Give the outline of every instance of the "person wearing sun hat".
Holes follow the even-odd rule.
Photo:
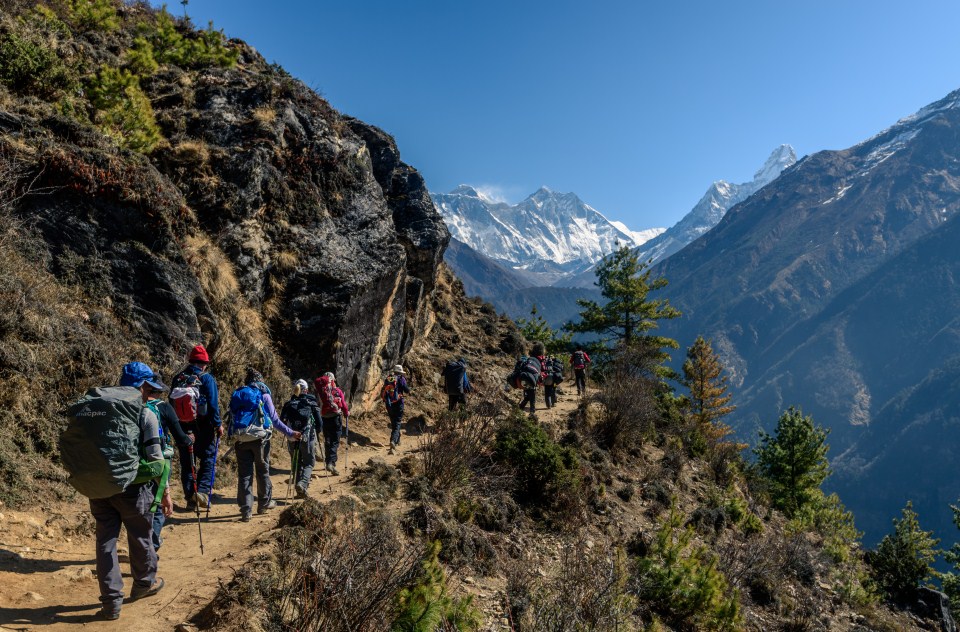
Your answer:
[[[399,447],[401,432],[401,427],[404,410],[404,398],[410,391],[406,379],[406,373],[402,365],[397,364],[385,380],[381,390],[381,398],[384,402],[390,422],[391,433],[389,454],[393,454]]]
[[[302,433],[299,439],[288,439],[287,446],[290,454],[292,467],[291,476],[297,500],[308,497],[308,490],[316,459],[317,432],[322,429],[322,420],[320,406],[315,397],[309,393],[308,383],[303,379],[298,379],[294,385],[294,391],[289,401],[285,403],[279,417],[292,429]]]
[[[125,601],[132,601],[157,594],[163,587],[165,582],[157,576],[158,560],[153,544],[153,520],[157,486],[154,481],[131,482],[121,492],[107,498],[89,498],[89,506],[96,523],[96,571],[102,605],[96,616],[102,619],[118,620],[124,599],[124,582],[119,563],[117,545],[121,527],[126,529],[133,588]],[[140,401],[147,404],[168,388],[146,363],[134,362],[123,366],[119,385],[140,390]],[[153,407],[145,404],[139,416],[141,460],[153,462],[164,460],[160,421]],[[167,488],[164,493],[157,512],[172,516],[173,505]]]

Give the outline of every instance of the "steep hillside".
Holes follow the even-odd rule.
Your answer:
[[[868,488],[889,490],[898,476],[892,464],[923,461],[923,453],[911,450],[901,434],[926,433],[925,443],[945,440],[922,420],[956,418],[945,403],[953,400],[952,390],[941,394],[940,403],[925,403],[920,409],[903,399],[960,352],[960,334],[955,321],[957,298],[953,282],[956,263],[955,216],[960,207],[960,108],[960,93],[954,93],[869,140],[845,151],[826,151],[808,157],[727,214],[716,228],[661,264],[656,271],[670,280],[669,297],[685,316],[664,327],[665,332],[686,341],[703,332],[722,353],[743,398],[737,424],[745,438],[753,438],[757,427],[769,427],[783,408],[796,404],[832,429],[831,442],[845,476],[860,477],[868,463],[870,475],[843,483],[851,498],[876,498],[877,506],[858,505],[872,516],[894,516],[903,502],[900,494],[877,498]],[[945,461],[942,466],[925,463],[955,487],[956,474]],[[942,527],[947,524],[946,498],[934,514],[923,515]],[[929,479],[911,478],[910,486],[929,490],[939,485],[937,474]],[[889,523],[871,523],[864,526],[874,536]],[[860,440],[868,429],[873,439]]]
[[[188,348],[201,341],[208,346],[226,398],[248,365],[259,366],[283,395],[293,377],[333,370],[360,410],[375,397],[382,371],[401,360],[425,329],[437,272],[449,235],[417,172],[401,162],[394,141],[381,131],[335,112],[321,97],[239,41],[226,42],[217,30],[199,31],[146,5],[106,4],[107,13],[90,15],[57,5],[59,12],[15,3],[0,16],[0,150],[7,187],[16,193],[6,206],[7,226],[23,226],[18,242],[7,244],[6,269],[13,275],[25,264],[67,301],[57,314],[65,330],[51,326],[5,328],[6,350],[0,357],[0,390],[40,400],[53,409],[81,393],[84,385],[113,381],[120,365],[136,357],[170,372],[179,367]],[[2,433],[27,454],[50,454],[57,428],[39,407],[22,415],[18,404],[0,412],[3,428],[38,428]],[[12,288],[12,305],[51,310],[29,286]],[[54,388],[36,376],[55,375],[69,366],[68,388]],[[63,355],[35,356],[27,346],[65,348]],[[79,340],[91,330],[105,331],[95,345]],[[11,472],[4,475],[9,486],[18,478]],[[9,501],[20,492],[0,490]]]

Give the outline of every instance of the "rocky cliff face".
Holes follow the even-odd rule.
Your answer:
[[[56,275],[112,308],[159,365],[173,368],[192,344],[206,342],[229,389],[248,363],[266,368],[274,382],[333,370],[355,404],[369,400],[384,369],[400,361],[428,322],[428,301],[449,235],[417,172],[402,162],[393,139],[380,130],[335,112],[322,98],[241,43],[233,42],[240,58],[235,67],[184,67],[170,62],[140,81],[164,140],[148,155],[125,150],[80,117],[63,116],[55,106],[5,90],[0,101],[0,124],[5,152],[27,166],[32,191],[12,211],[43,237],[45,265]],[[151,15],[141,7],[127,7],[118,33],[72,33],[76,48],[97,47],[97,63],[122,66],[131,25]]]

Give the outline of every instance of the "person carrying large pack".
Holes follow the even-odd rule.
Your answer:
[[[391,427],[391,433],[389,453],[393,454],[399,447],[401,432],[401,427],[404,410],[404,398],[410,391],[405,378],[406,373],[402,366],[398,364],[394,368],[392,372],[385,380],[381,390],[381,398],[385,404]]]
[[[325,468],[332,476],[339,476],[339,472],[336,467],[341,436],[343,429],[344,416],[349,414],[343,393],[337,386],[333,372],[328,372],[315,379],[315,391],[321,406],[322,430],[324,436]]]
[[[288,441],[288,448],[291,458],[291,479],[294,483],[296,499],[306,498],[316,457],[316,449],[317,429],[323,427],[319,404],[314,396],[308,392],[310,388],[305,380],[299,378],[294,385],[294,392],[289,401],[285,403],[280,414],[280,419],[293,430],[301,433],[301,439]]]
[[[444,382],[445,390],[448,396],[448,410],[453,411],[458,407],[462,408],[466,406],[466,394],[472,392],[472,387],[466,373],[467,361],[462,357],[457,360],[448,361],[442,371],[442,375]]]
[[[528,402],[530,405],[530,413],[535,415],[536,387],[543,383],[545,358],[541,355],[539,358],[533,355],[521,359],[523,359],[523,364],[520,371],[520,380],[523,386],[523,391],[524,395],[519,405],[522,410]]]
[[[153,514],[158,509],[168,516],[172,514],[173,507],[168,487],[169,463],[164,457],[160,424],[155,407],[145,404],[167,389],[159,377],[151,371],[150,377],[135,386],[91,388],[85,396],[68,407],[68,425],[60,437],[59,445],[62,463],[69,474],[68,482],[80,493],[88,498],[91,512],[96,521],[96,568],[102,606],[96,616],[109,620],[118,619],[124,599],[124,584],[118,561],[117,544],[121,526],[126,527],[133,585],[127,602],[157,594],[165,584],[157,575],[157,555],[153,546]]]
[[[144,403],[149,406],[157,413],[160,423],[160,432],[163,439],[163,452],[166,459],[172,462],[174,447],[171,438],[177,447],[189,449],[194,441],[183,430],[175,410],[169,403],[159,398],[159,391],[152,391],[150,399]],[[152,379],[153,373],[149,366],[141,362],[131,362],[123,367],[119,384],[123,386],[138,387],[146,381]],[[155,511],[153,518],[153,543],[155,551],[160,549],[162,543],[161,530],[165,523],[166,517],[162,511]],[[190,467],[190,464],[181,464],[181,467]],[[156,492],[156,482],[154,488]]]
[[[192,446],[180,446],[181,480],[188,511],[194,511],[196,507],[209,507],[209,497],[214,485],[213,477],[217,455],[217,439],[224,434],[220,416],[218,385],[213,376],[207,372],[210,362],[209,354],[203,345],[196,345],[188,354],[188,365],[171,379],[170,403],[174,407],[184,430],[194,441]],[[198,462],[194,463],[195,456]]]
[[[262,514],[278,505],[272,498],[272,483],[270,476],[267,446],[274,427],[287,436],[299,441],[302,432],[295,431],[282,422],[273,404],[271,392],[265,383],[262,374],[254,368],[247,368],[245,384],[234,391],[229,402],[231,419],[229,436],[235,440],[234,447],[237,460],[238,479],[237,498],[241,521],[250,521],[252,517],[253,495],[252,489],[254,474],[257,480],[257,513]]]
[[[547,408],[555,407],[557,400],[557,386],[561,383],[563,378],[562,367],[562,362],[550,355],[546,360],[544,367],[544,377],[543,381],[544,387],[544,398]]]
[[[576,387],[578,396],[586,395],[586,367],[592,362],[589,356],[583,349],[577,349],[570,357],[570,364],[574,370]]]

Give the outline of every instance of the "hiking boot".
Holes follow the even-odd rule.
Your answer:
[[[266,505],[260,506],[258,507],[257,512],[259,514],[264,514],[269,510],[277,507],[277,502],[271,499]]]
[[[121,610],[105,606],[96,612],[95,616],[99,619],[109,621],[117,620],[120,616],[120,611]]]
[[[328,468],[329,471],[332,476],[339,476],[339,472],[334,465],[330,465]]]
[[[295,499],[304,499],[308,498],[307,490],[298,484],[295,488]]]
[[[252,518],[252,511],[242,511],[241,514],[240,521],[243,522],[250,522]]]
[[[131,591],[130,595],[127,600],[129,602],[135,601],[143,598],[152,596],[158,593],[164,586],[164,579],[157,577],[151,586],[147,587],[134,586]]]
[[[389,449],[388,448],[388,453],[389,455],[393,455],[395,452],[395,448],[396,450],[395,444],[391,443]]]
[[[209,507],[209,499],[207,494],[200,492],[196,492],[193,496],[193,502],[201,508],[205,509]]]
[[[196,511],[197,507],[196,503],[191,499],[186,502],[186,511],[191,513]]]

